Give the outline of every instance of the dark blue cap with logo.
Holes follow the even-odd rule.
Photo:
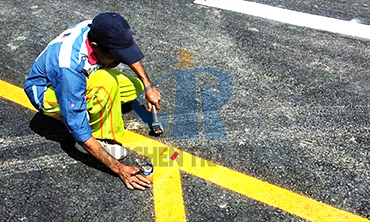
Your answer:
[[[139,61],[143,58],[143,54],[140,49],[136,44],[133,39],[132,32],[128,23],[120,14],[111,12],[107,12],[98,15],[94,18],[90,27],[89,35],[90,35],[95,39],[98,44],[108,49],[115,59],[125,64],[130,65],[135,63]]]

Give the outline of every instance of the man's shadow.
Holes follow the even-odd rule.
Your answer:
[[[75,147],[75,141],[72,136],[68,131],[65,125],[61,121],[51,117],[45,115],[41,113],[36,113],[30,122],[30,128],[37,134],[50,140],[60,143],[62,149],[72,158],[98,170],[108,173],[114,176],[118,176],[102,163],[95,158],[91,155],[85,154],[78,151]],[[121,105],[122,114],[124,114],[132,111],[134,105],[135,106],[134,102],[129,102]],[[139,113],[140,118],[143,119],[146,124],[150,125],[153,121],[152,117],[148,112]],[[145,111],[145,106],[141,108]],[[126,157],[126,159],[130,162]]]
[[[75,141],[71,135],[68,131],[66,127],[61,121],[51,117],[45,115],[37,112],[30,122],[30,128],[37,134],[50,140],[60,143],[62,149],[72,158],[98,170],[108,173],[114,176],[118,176],[102,163],[95,158],[91,155],[85,154],[78,151],[75,147]]]

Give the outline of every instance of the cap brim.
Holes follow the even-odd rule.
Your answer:
[[[113,48],[115,49],[110,48],[109,50],[113,57],[119,61],[127,65],[130,65],[135,63],[139,61],[144,57],[143,54],[140,49],[136,44],[134,41],[133,43],[130,47],[126,48]]]

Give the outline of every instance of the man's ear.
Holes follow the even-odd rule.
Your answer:
[[[98,44],[95,42],[90,42],[90,45],[93,50],[96,51],[97,47],[98,49]]]

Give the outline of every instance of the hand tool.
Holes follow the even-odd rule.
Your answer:
[[[156,108],[154,104],[152,104],[153,114],[153,119],[152,128],[151,126],[153,133],[154,131],[154,134],[158,135],[163,134],[164,130],[163,125],[159,122],[157,114],[157,112]]]

